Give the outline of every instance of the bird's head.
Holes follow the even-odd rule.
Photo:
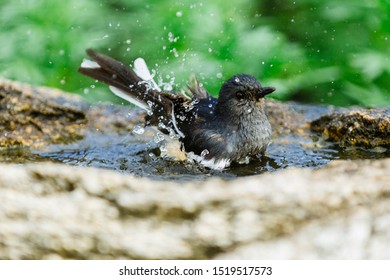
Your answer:
[[[246,107],[253,107],[260,102],[261,104],[264,97],[269,94],[276,90],[274,87],[262,87],[258,80],[254,77],[250,75],[244,74],[237,74],[229,79],[223,84],[219,93],[218,105],[217,106],[221,114],[230,113],[226,111],[234,110],[238,110],[235,108]]]
[[[244,74],[237,74],[226,81],[222,86],[219,94],[219,98],[221,102],[226,101],[236,101],[237,104],[244,103],[252,101],[256,102],[267,95],[275,91],[275,87],[262,87],[258,80],[254,77],[250,75]]]

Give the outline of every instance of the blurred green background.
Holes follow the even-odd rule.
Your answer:
[[[325,103],[343,106],[355,104],[370,106],[390,104],[390,0],[299,0],[293,1],[255,0],[215,1],[121,0],[70,0],[64,1],[42,0],[2,0],[0,6],[0,76],[34,84],[51,86],[82,95],[91,102],[114,100],[108,92],[107,87],[77,73],[77,68],[85,55],[84,50],[91,47],[117,58],[129,64],[139,56],[144,57],[149,65],[166,81],[173,80],[177,88],[184,87],[191,73],[196,73],[210,92],[217,94],[221,83],[234,74],[242,72],[254,75],[265,85],[278,87],[273,98],[310,103]]]

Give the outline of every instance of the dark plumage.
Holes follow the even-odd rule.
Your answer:
[[[146,118],[146,125],[155,125],[164,133],[177,135],[186,152],[193,152],[203,164],[212,168],[224,168],[232,162],[246,163],[250,157],[265,151],[271,140],[271,127],[264,112],[264,96],[275,91],[273,87],[262,87],[258,81],[252,76],[244,74],[238,74],[229,79],[222,85],[218,99],[211,96],[200,84],[195,78],[192,84],[188,88],[190,97],[180,93],[162,92],[152,81],[144,81],[131,69],[122,63],[104,55],[88,50],[88,54],[96,63],[83,63],[78,72],[110,85],[110,89],[116,94],[132,102],[148,111]]]

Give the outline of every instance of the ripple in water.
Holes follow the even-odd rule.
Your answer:
[[[370,150],[355,148],[341,148],[334,144],[318,145],[312,140],[291,137],[286,139],[277,139],[269,146],[265,155],[260,155],[248,164],[234,164],[230,167],[222,171],[210,170],[196,163],[184,161],[176,161],[162,156],[160,151],[166,149],[165,141],[159,138],[157,142],[154,136],[148,138],[144,135],[138,135],[135,131],[134,135],[122,136],[91,135],[76,143],[67,145],[50,145],[45,152],[39,151],[32,152],[25,149],[6,149],[0,150],[0,161],[18,163],[46,161],[60,162],[76,166],[88,166],[114,170],[121,172],[158,179],[191,180],[201,180],[212,176],[216,176],[228,179],[242,176],[257,175],[266,172],[272,172],[289,167],[321,168],[332,160],[343,159],[365,159],[370,158],[375,159],[379,158],[390,157],[390,151],[385,149],[378,149]]]

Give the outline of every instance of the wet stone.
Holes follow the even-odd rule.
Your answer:
[[[0,146],[18,146],[18,145],[38,148],[48,144],[59,143],[67,143],[82,138],[83,136],[87,120],[85,113],[86,104],[76,97],[57,90],[47,88],[31,86],[4,80],[0,80]]]
[[[325,139],[331,141],[338,142],[343,146],[360,146],[368,148],[372,148],[380,146],[386,148],[390,147],[390,107],[387,108],[363,109],[346,112],[329,114],[321,117],[311,122],[311,130],[322,134]]]
[[[18,146],[36,149],[41,149],[52,144],[65,144],[75,142],[82,139],[87,135],[91,133],[100,134],[125,134],[131,132],[135,124],[142,123],[144,115],[126,106],[122,106],[106,104],[101,105],[91,106],[76,95],[67,93],[60,90],[51,88],[34,86],[8,80],[0,79],[0,147],[16,147]]]

